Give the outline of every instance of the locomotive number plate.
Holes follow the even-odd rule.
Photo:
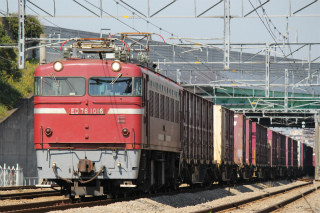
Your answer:
[[[101,115],[105,114],[105,109],[103,108],[70,108],[69,114],[74,115],[82,114],[83,115]]]

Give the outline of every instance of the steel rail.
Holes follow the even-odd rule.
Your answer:
[[[0,187],[0,191],[16,190],[29,189],[34,189],[38,188],[34,185],[30,185],[32,186],[14,186]]]
[[[36,211],[36,209],[44,208],[48,208],[48,206],[52,207],[55,206],[60,205],[64,206],[68,204],[68,203],[72,203],[72,200],[65,199],[61,199],[61,200],[48,201],[31,203],[18,204],[14,205],[1,206],[0,208],[0,212],[27,212],[29,209],[31,213],[32,212],[38,212],[40,211]],[[41,212],[45,212],[46,211],[41,211]]]
[[[45,188],[43,187],[39,187],[35,185],[30,185],[28,186],[10,186],[0,187],[0,191],[16,190],[29,189],[34,189]],[[59,185],[55,184],[51,184],[51,187],[49,188],[59,187]],[[47,188],[49,187],[44,187]]]
[[[279,209],[285,206],[286,205],[291,203],[317,190],[320,188],[320,186],[307,190],[306,192],[301,193],[297,195],[282,201],[270,206],[260,210],[256,211],[256,213],[266,213],[274,211]]]
[[[308,182],[306,183],[288,188],[273,192],[264,194],[249,198],[238,201],[231,203],[225,204],[211,208],[204,209],[202,210],[196,211],[193,213],[199,213],[216,212],[234,208],[239,206],[242,205],[268,197],[279,194],[285,192],[293,190],[297,188],[312,184],[312,182]]]
[[[62,194],[58,191],[41,191],[39,192],[31,192],[23,193],[5,194],[0,194],[0,200],[11,199],[32,199],[38,197],[58,196]]]

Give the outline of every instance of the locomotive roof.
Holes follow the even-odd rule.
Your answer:
[[[112,60],[88,59],[66,59],[68,60],[63,60],[59,61],[64,65],[62,71],[55,71],[53,68],[54,62],[43,65],[38,66],[35,71],[35,76],[48,76],[48,74],[54,73],[55,76],[82,76],[87,77],[88,73],[92,76],[96,75],[97,76],[117,76],[120,72],[124,76],[141,76],[141,68],[135,64],[124,62],[117,61],[121,64],[121,71],[117,72],[112,71],[111,66],[112,63],[116,61]]]

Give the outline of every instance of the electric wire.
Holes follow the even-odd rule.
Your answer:
[[[46,18],[42,17],[44,20],[59,28],[61,28],[61,27],[52,22]],[[27,5],[26,6],[26,7],[35,13],[40,17],[40,14],[31,8]],[[35,22],[34,24],[36,24]],[[38,23],[37,25],[39,25]]]
[[[280,32],[277,28],[273,23],[267,13],[265,8],[262,6],[261,8],[265,16],[265,18],[266,22],[269,27],[270,31],[268,29],[269,33],[271,30],[273,40],[274,40],[279,47],[279,48],[283,54],[283,56],[281,60],[280,61],[286,60],[289,62],[289,66],[291,66],[292,70],[297,71],[298,71],[299,68],[295,66],[293,66],[291,62],[288,58],[290,55],[294,61],[293,54],[293,53],[297,51],[292,51],[291,46],[289,42],[289,38],[288,38]],[[289,48],[289,54],[286,55],[279,44],[277,43],[276,38],[276,37],[272,31],[270,26],[269,23],[273,26],[274,30],[278,31],[277,32],[284,40],[287,39],[289,44],[288,46]],[[300,78],[303,78],[303,74],[299,72],[297,73]],[[306,71],[305,70],[301,70],[305,73],[306,75]],[[259,0],[259,3],[262,4],[261,1],[262,0]],[[260,17],[257,11],[256,12],[260,19]],[[252,6],[253,6],[250,0],[249,1]],[[261,19],[260,20],[263,22]]]
[[[173,36],[179,37],[179,36],[160,27],[147,20],[143,17],[140,16],[136,14],[140,19],[142,19],[153,26],[157,28],[161,31],[163,31]],[[212,72],[218,72],[215,70],[213,70],[208,66],[206,64],[203,60],[191,53],[193,56],[195,58],[207,69]],[[186,62],[193,67],[195,67],[195,64],[191,63],[188,63],[186,59],[185,61],[184,58],[179,52],[178,55],[180,58],[182,60]],[[198,73],[199,74],[206,79],[210,79],[212,78],[205,74],[200,71],[197,71]],[[115,2],[127,10],[132,12],[131,10],[124,6],[118,1],[114,0]],[[241,87],[235,86],[240,90],[242,90],[242,92],[245,92],[248,96],[249,94],[243,90],[242,89]],[[228,77],[224,76],[226,75],[220,73],[221,78],[225,77],[227,81]],[[178,45],[173,45],[180,48],[185,50],[185,48]],[[229,81],[231,80],[233,84],[238,82],[231,79],[229,79]],[[181,43],[183,39],[180,39]],[[173,44],[168,44],[171,45]],[[86,1],[88,0],[84,0]]]
[[[98,7],[87,0],[85,0],[87,3],[96,8],[100,10],[105,13],[111,17],[115,19],[126,26],[133,30],[137,32],[139,32],[139,30],[137,30],[137,29],[122,21],[118,18],[112,15],[101,8]]]

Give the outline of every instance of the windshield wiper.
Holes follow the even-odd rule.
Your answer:
[[[110,84],[113,85],[118,79],[118,78],[122,76],[122,73],[119,73],[116,77],[116,78],[112,80]]]
[[[58,89],[59,87],[59,83],[56,79],[54,73],[51,73],[51,77],[54,81],[57,87]]]

